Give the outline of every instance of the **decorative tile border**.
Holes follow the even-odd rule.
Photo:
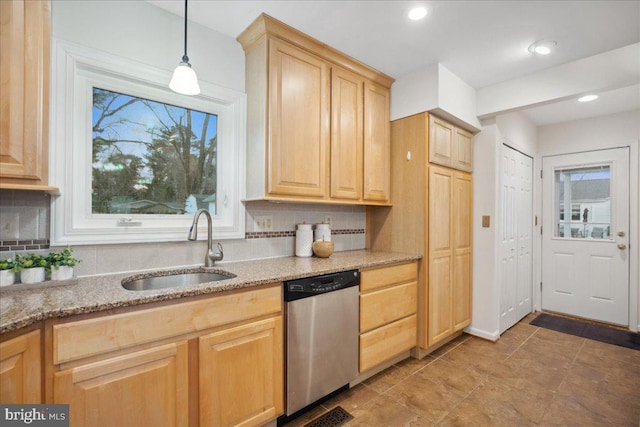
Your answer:
[[[47,239],[36,239],[32,240],[6,240],[0,241],[0,252],[15,251],[23,251],[44,250],[50,248],[50,241]]]
[[[16,251],[17,252],[24,251],[45,250],[50,248],[50,241],[46,239],[37,240],[8,240],[0,241],[0,252]],[[245,232],[245,239],[259,239],[270,238],[291,237],[295,237],[295,231],[271,231],[267,232]],[[331,231],[332,235],[348,235],[365,234],[365,229],[338,229]]]
[[[266,232],[245,232],[245,239],[259,239],[268,238],[291,237],[295,237],[295,231],[270,231]],[[365,234],[365,229],[340,229],[336,230],[331,230],[332,235],[346,235]]]

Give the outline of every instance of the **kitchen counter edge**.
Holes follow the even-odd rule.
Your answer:
[[[421,255],[363,250],[336,252],[328,258],[308,257],[310,258],[289,257],[220,263],[210,270],[232,273],[235,277],[222,281],[157,290],[139,291],[129,291],[122,288],[121,283],[123,279],[147,274],[151,272],[134,272],[82,277],[61,283],[52,282],[36,287],[26,287],[21,289],[20,285],[0,288],[0,334],[20,329],[39,321],[51,318],[98,312],[115,308],[147,304],[153,302],[173,300],[181,298],[215,293],[312,276],[356,269],[363,269],[411,261],[421,259]],[[159,269],[154,271],[169,271],[180,273],[195,266]]]

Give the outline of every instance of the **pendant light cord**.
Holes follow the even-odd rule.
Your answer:
[[[182,58],[182,62],[188,63],[189,59],[187,55],[187,6],[188,0],[185,0],[185,6],[184,27],[184,54]]]

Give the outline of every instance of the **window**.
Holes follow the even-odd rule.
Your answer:
[[[555,184],[556,222],[555,237],[566,238],[593,239],[610,239],[611,198],[610,189],[611,169],[610,165],[593,166],[559,170],[555,170]],[[570,218],[565,214],[565,206],[571,206],[571,213]]]
[[[167,88],[171,73],[120,58],[55,41],[52,118],[53,130],[50,146],[52,184],[61,188],[61,196],[52,203],[52,244],[82,244],[169,241],[185,240],[195,212],[199,208],[207,208],[214,217],[214,238],[244,238],[244,211],[242,203],[244,180],[244,94],[203,82],[201,95],[192,97],[176,94]]]
[[[207,208],[214,215],[216,211],[216,189],[217,115],[192,110],[94,87],[93,92],[92,125],[92,214],[121,214],[139,213],[176,215],[186,213],[193,214],[201,207]]]

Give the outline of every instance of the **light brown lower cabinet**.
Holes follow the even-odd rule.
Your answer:
[[[188,404],[189,395],[188,390],[189,377],[188,372],[188,348],[187,341],[180,341],[82,365],[55,373],[53,386],[55,403],[69,403],[71,424],[78,426],[187,426],[189,417]]]
[[[379,365],[416,346],[417,332],[417,261],[375,269],[362,271],[360,289],[360,344],[359,371],[364,372]]]
[[[280,283],[267,287],[223,294],[206,298],[198,297],[185,302],[138,309],[129,309],[109,315],[85,316],[77,320],[55,319],[47,323],[50,351],[45,352],[47,370],[52,371],[52,379],[46,380],[49,402],[70,404],[71,426],[261,426],[275,419],[283,413],[283,355],[282,288]]]
[[[278,316],[206,335],[199,338],[199,352],[200,426],[255,426],[262,425],[283,412],[283,367],[282,350],[283,346],[282,317]]]
[[[40,330],[35,330],[0,343],[0,404],[23,404],[28,403],[37,404],[42,402],[41,383],[41,335]]]

